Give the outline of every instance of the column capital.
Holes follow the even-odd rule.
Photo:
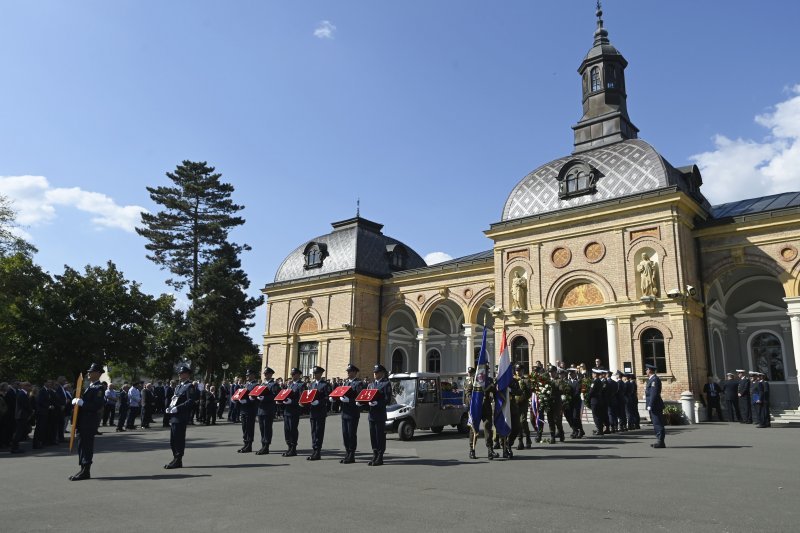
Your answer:
[[[800,324],[800,313],[790,313],[789,316],[790,322],[796,324]]]
[[[787,306],[787,314],[790,316],[796,315],[800,315],[800,297],[784,297],[783,299]]]
[[[609,317],[604,317],[604,318],[608,324],[609,322],[609,324],[617,322],[618,318],[616,317],[611,316]]]
[[[428,335],[428,328],[415,328],[416,333],[417,337],[416,336],[417,340],[426,340]]]
[[[464,330],[463,335],[466,336],[470,336],[476,331],[478,324],[465,323],[463,324],[462,325]]]

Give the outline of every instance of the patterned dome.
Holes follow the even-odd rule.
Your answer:
[[[707,202],[699,192],[699,172],[695,179],[693,173],[676,170],[648,143],[640,139],[629,139],[624,141],[558,159],[541,166],[523,178],[514,188],[506,201],[502,215],[503,221],[521,218],[599,202],[669,187],[677,187],[693,196],[702,204],[707,206]],[[559,175],[565,164],[579,162],[594,168],[596,175],[595,192],[561,199],[559,192]]]

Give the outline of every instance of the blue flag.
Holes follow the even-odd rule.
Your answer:
[[[483,401],[484,397],[484,390],[486,383],[486,366],[488,362],[488,357],[486,348],[487,330],[489,328],[484,327],[483,336],[480,352],[477,364],[476,373],[470,400],[469,423],[476,433],[479,431],[481,419]]]
[[[498,363],[497,382],[497,390],[495,398],[495,409],[494,418],[495,428],[499,435],[504,437],[509,435],[511,431],[511,421],[509,397],[509,389],[513,375],[507,343],[505,330],[504,329],[501,344],[501,355]]]

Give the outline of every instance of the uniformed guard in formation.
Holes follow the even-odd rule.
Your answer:
[[[103,389],[99,379],[103,372],[103,366],[93,362],[87,371],[89,384],[80,397],[72,399],[72,404],[78,408],[78,416],[77,425],[78,441],[77,446],[80,469],[78,473],[68,478],[72,481],[76,481],[90,479],[93,459],[95,436],[104,404],[104,398]]]
[[[257,372],[253,369],[247,369],[245,372],[247,380],[243,387],[248,391],[239,399],[240,409],[240,415],[242,428],[243,446],[236,451],[239,453],[248,453],[252,452],[252,444],[254,440],[255,425],[259,401],[249,395],[258,384],[257,379]]]
[[[515,374],[514,379],[518,385],[512,389],[512,392],[517,392],[515,399],[516,407],[512,402],[512,406],[516,411],[516,417],[518,418],[519,436],[518,450],[522,450],[526,448],[530,449],[532,444],[531,439],[530,428],[528,420],[529,407],[533,390],[533,385],[531,380],[526,376],[525,372],[526,368],[521,364],[517,363],[515,366]],[[525,439],[525,443],[523,445],[523,435]]]
[[[645,394],[646,398],[646,407],[651,417],[656,437],[656,442],[650,445],[654,448],[665,448],[665,424],[663,415],[664,403],[661,396],[662,387],[660,379],[657,374],[657,367],[651,364],[646,364],[646,373],[648,377]]]
[[[490,365],[486,363],[483,390],[483,401],[481,407],[481,424],[483,425],[484,439],[487,450],[487,459],[492,460],[500,456],[494,451],[493,442],[493,421],[494,413],[493,404],[496,391],[496,386],[494,381],[489,374]],[[470,424],[470,430],[469,445],[470,447],[469,456],[472,460],[477,458],[475,447],[477,443],[478,435],[475,431],[474,427]],[[473,380],[469,394],[472,394],[472,389],[482,386]]]
[[[339,400],[341,403],[341,418],[343,442],[345,450],[345,457],[339,461],[344,464],[350,464],[355,462],[355,455],[357,448],[357,433],[360,417],[360,409],[354,400],[365,386],[365,382],[358,377],[359,368],[350,363],[346,368],[347,378],[344,382],[344,386],[350,387],[350,396],[342,396]]]
[[[383,465],[383,458],[386,447],[386,441],[385,426],[387,418],[386,408],[392,401],[392,394],[390,382],[387,377],[388,373],[384,365],[376,364],[373,370],[374,381],[370,383],[367,388],[372,389],[377,389],[378,392],[373,400],[369,402],[369,413],[368,418],[371,442],[373,453],[373,459],[367,464],[370,466],[378,466]]]
[[[281,389],[273,378],[274,370],[268,366],[263,371],[264,379],[261,384],[266,387],[260,396],[257,397],[258,405],[257,410],[257,414],[261,439],[261,448],[255,452],[258,455],[268,454],[272,439],[273,433],[273,425],[277,408],[275,402],[275,397]]]
[[[186,428],[189,423],[193,406],[198,398],[198,393],[190,379],[191,371],[188,366],[181,366],[179,370],[179,383],[174,392],[166,411],[170,416],[170,444],[173,455],[172,461],[164,466],[165,469],[181,468],[185,447]]]
[[[319,366],[315,366],[312,371],[314,377],[313,381],[309,383],[308,390],[316,390],[316,395],[310,405],[310,419],[312,443],[312,454],[306,458],[313,461],[321,459],[321,452],[324,440],[325,428],[328,406],[328,396],[332,390],[331,385],[322,377],[326,369]]]
[[[301,411],[299,403],[300,397],[304,388],[304,384],[301,379],[303,373],[297,368],[292,368],[291,373],[292,380],[287,386],[290,391],[289,396],[283,401],[284,407],[284,432],[287,445],[287,450],[281,455],[285,457],[297,456],[298,429]]]

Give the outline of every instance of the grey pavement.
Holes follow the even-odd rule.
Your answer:
[[[650,449],[653,438],[650,425],[634,432],[565,442],[517,452],[513,460],[488,461],[479,440],[479,460],[467,459],[467,439],[449,428],[440,435],[420,431],[413,441],[403,442],[389,434],[385,466],[368,467],[369,443],[366,417],[361,417],[358,463],[342,466],[340,419],[329,416],[322,462],[305,460],[311,446],[308,420],[301,421],[299,457],[283,458],[282,423],[277,420],[271,455],[237,454],[241,436],[240,427],[227,423],[207,427],[190,425],[183,470],[163,470],[170,457],[167,429],[121,433],[107,432],[98,438],[92,480],[71,483],[66,478],[77,471],[77,458],[61,446],[13,457],[4,450],[0,462],[4,490],[0,510],[0,531],[106,531],[110,530],[275,531],[476,531],[757,531],[798,531],[800,499],[798,444],[799,428],[786,426],[762,429],[739,424],[713,423],[668,428],[667,449]]]

